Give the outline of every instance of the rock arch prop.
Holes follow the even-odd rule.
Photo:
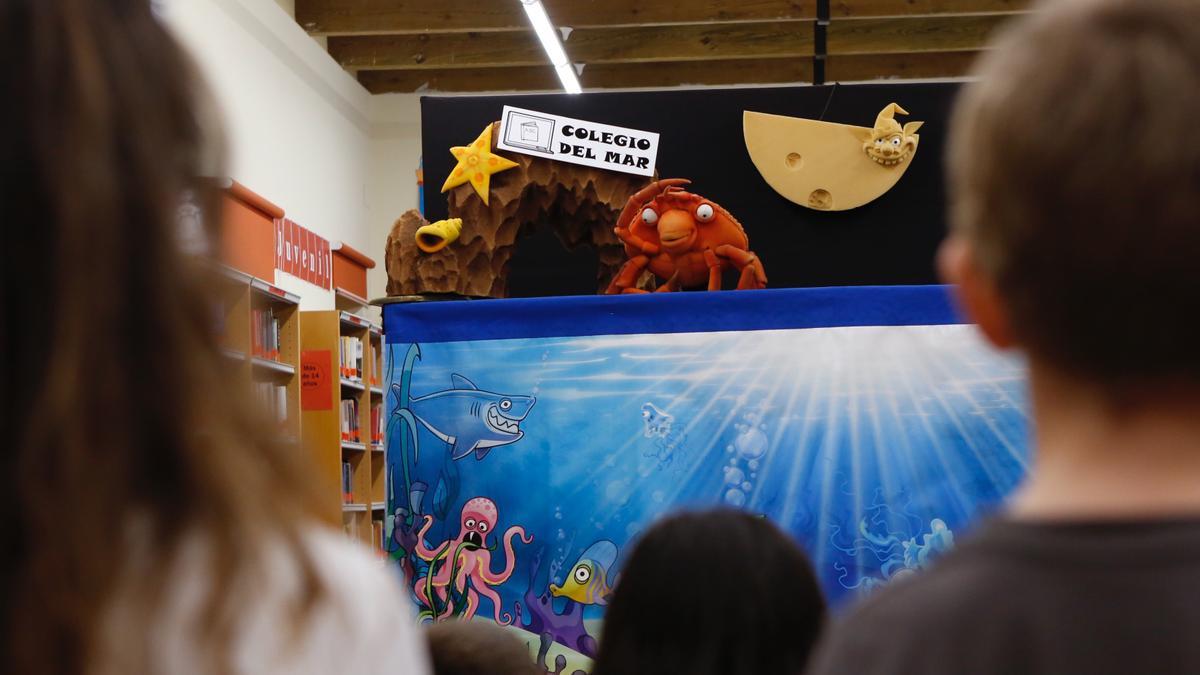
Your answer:
[[[629,197],[651,181],[645,177],[618,173],[512,153],[502,153],[518,166],[492,176],[489,204],[484,204],[467,183],[448,191],[448,216],[464,221],[457,241],[434,254],[421,253],[415,241],[416,230],[428,223],[416,210],[406,212],[395,222],[387,240],[385,258],[388,277],[387,295],[448,294],[497,298],[506,296],[508,264],[521,239],[536,228],[551,228],[568,251],[590,244],[598,252],[597,291],[605,289],[625,259],[621,243],[613,232],[617,218]],[[493,139],[499,136],[498,122],[494,124]],[[653,283],[647,276],[642,285]]]

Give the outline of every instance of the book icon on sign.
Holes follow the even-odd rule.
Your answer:
[[[555,119],[510,110],[504,120],[502,126],[502,136],[506,144],[515,147],[547,154],[553,154],[552,143],[555,125]]]

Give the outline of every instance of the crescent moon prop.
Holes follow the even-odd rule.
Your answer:
[[[847,125],[816,120],[745,111],[743,121],[744,140],[751,159],[765,181],[780,195],[797,204],[817,210],[849,210],[873,201],[893,187],[903,175],[915,156],[919,138],[915,132],[922,122],[911,122],[902,126],[894,120],[894,113],[907,114],[900,106],[892,102],[880,112],[874,128]]]

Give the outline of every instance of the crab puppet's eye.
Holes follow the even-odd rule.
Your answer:
[[[708,222],[712,220],[715,214],[713,206],[707,203],[702,203],[697,208],[695,213],[697,220],[704,222]]]
[[[468,518],[464,524],[467,529],[474,529],[476,522],[473,518]]]
[[[642,211],[642,218],[643,222],[649,225],[656,225],[659,215],[651,208],[647,207]]]
[[[506,411],[512,408],[512,404],[511,400],[507,399],[501,399],[499,406],[502,410]]]
[[[883,141],[883,139],[882,138],[878,138],[874,141],[876,145],[881,145]]]
[[[898,137],[894,137],[891,142],[893,146],[899,147],[901,143],[901,139]]]
[[[590,578],[591,574],[588,568],[581,566],[575,569],[574,576],[575,580],[580,583],[586,583]]]
[[[480,521],[478,526],[479,532],[483,533],[487,532],[489,528],[487,522],[483,521]]]

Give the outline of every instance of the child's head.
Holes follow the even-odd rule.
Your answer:
[[[508,630],[487,621],[474,621],[468,622],[452,621],[433,625],[427,629],[427,634],[434,675],[537,675],[539,671],[536,667],[527,647]]]
[[[696,675],[779,673],[801,673],[825,615],[825,603],[806,556],[788,536],[766,519],[736,510],[678,514],[662,521],[643,534],[621,571],[605,619],[593,675],[633,675],[674,672]]]
[[[1167,384],[1200,388],[1200,186],[1200,3],[1195,0],[1054,0],[1002,37],[977,68],[978,82],[965,87],[954,117],[948,163],[954,235],[942,253],[943,272],[959,285],[963,301],[983,329],[999,346],[1020,345],[1036,362],[1116,395]]]

